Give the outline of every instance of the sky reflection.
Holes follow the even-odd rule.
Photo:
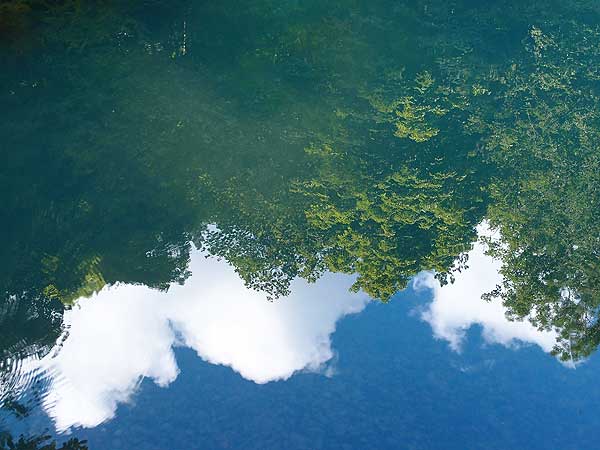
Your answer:
[[[328,373],[327,363],[334,355],[330,340],[337,321],[343,316],[361,311],[369,300],[364,294],[353,294],[348,291],[353,279],[349,276],[329,274],[313,284],[297,279],[290,296],[273,302],[267,301],[264,294],[247,289],[231,267],[226,262],[207,259],[198,250],[193,254],[190,268],[193,275],[183,286],[173,285],[166,294],[142,286],[120,285],[106,288],[89,299],[81,299],[76,307],[64,316],[69,328],[68,336],[54,358],[47,358],[41,362],[52,375],[52,382],[46,400],[46,409],[60,431],[75,426],[93,427],[113,416],[119,403],[128,401],[142,378],[149,378],[161,386],[166,386],[178,376],[178,368],[173,352],[173,346],[186,346],[194,349],[201,358],[211,363],[228,366],[247,379],[259,383],[288,378],[298,370]]]
[[[415,277],[413,284],[416,289],[431,289],[433,297],[432,301],[421,314],[422,319],[429,323],[436,338],[446,340],[454,351],[460,351],[468,329],[478,323],[482,328],[483,337],[487,343],[496,343],[508,346],[516,346],[523,342],[536,344],[547,352],[551,351],[556,341],[556,333],[551,331],[539,331],[528,321],[511,321],[506,318],[501,299],[495,298],[490,301],[482,301],[482,295],[491,291],[503,281],[500,272],[501,262],[485,254],[485,246],[478,240],[469,254],[468,269],[457,275],[455,282],[442,287],[430,272],[424,272]],[[492,236],[486,224],[481,224],[478,230],[480,236]]]
[[[338,319],[362,311],[370,300],[365,294],[348,292],[354,278],[345,275],[327,274],[312,285],[300,279],[294,282],[291,296],[268,302],[264,294],[246,288],[236,273],[226,262],[204,257],[200,251],[193,251],[190,267],[193,275],[182,285],[173,285],[166,293],[140,286],[123,284],[107,287],[91,298],[83,298],[65,316],[68,332],[61,344],[43,360],[30,362],[32,371],[46,371],[51,380],[44,401],[44,408],[60,432],[75,426],[94,427],[114,417],[118,404],[130,402],[143,379],[149,379],[159,386],[166,387],[178,377],[179,371],[173,348],[179,346],[191,348],[206,362],[230,367],[244,378],[260,384],[289,378],[296,372],[304,370],[333,376],[332,359],[335,353],[331,341]],[[532,342],[548,353],[554,344],[555,333],[538,331],[528,322],[512,322],[507,319],[500,301],[482,302],[481,295],[490,290],[500,281],[499,262],[484,254],[484,247],[477,242],[469,255],[469,268],[458,275],[454,283],[441,287],[431,272],[424,272],[415,277],[412,288],[416,291],[430,290],[432,300],[420,308],[420,318],[430,324],[434,338],[446,340],[453,351],[460,352],[469,327],[480,324],[485,342],[513,347]],[[479,233],[488,233],[484,226]]]

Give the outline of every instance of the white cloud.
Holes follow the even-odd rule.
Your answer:
[[[175,285],[165,294],[141,286],[121,285],[106,288],[90,299],[81,299],[77,307],[66,313],[65,320],[69,327],[69,334],[55,356],[47,358],[41,362],[51,375],[52,382],[44,406],[60,431],[75,426],[94,426],[112,417],[118,404],[130,399],[142,377],[150,378],[163,387],[177,378],[178,370],[172,349],[173,345],[184,345],[192,348],[204,359],[212,363],[229,366],[245,378],[260,383],[289,378],[294,372],[301,370],[319,371],[333,356],[330,339],[337,321],[345,315],[361,311],[369,300],[365,294],[352,294],[348,290],[354,279],[348,276],[328,274],[312,285],[300,279],[293,282],[291,296],[270,303],[263,294],[247,289],[232,268],[225,262],[206,258],[197,250],[192,256],[190,268],[193,274],[183,286]]]
[[[64,318],[70,332],[55,357],[44,360],[45,367],[51,375],[52,383],[45,399],[46,410],[55,421],[57,429],[63,430],[73,425],[94,426],[113,416],[118,403],[127,401],[142,377],[152,378],[159,385],[167,385],[177,377],[178,371],[172,349],[175,336],[168,322],[167,310],[160,293],[141,286],[120,285],[112,288],[106,288],[92,298],[81,300],[80,305],[67,313]]]
[[[447,340],[454,351],[460,351],[466,332],[473,324],[482,325],[484,339],[490,343],[496,343],[512,347],[519,342],[533,343],[541,347],[544,351],[549,352],[555,343],[556,336],[554,332],[539,331],[527,321],[509,321],[505,316],[505,309],[500,300],[495,299],[490,302],[482,301],[481,296],[485,293],[490,292],[496,285],[501,283],[502,277],[500,273],[501,262],[485,254],[483,245],[477,241],[469,255],[469,268],[456,276],[456,282],[442,287],[431,272],[423,272],[414,279],[413,284],[416,289],[428,288],[432,291],[433,299],[422,314],[421,318],[429,323],[436,338]],[[478,230],[480,235],[489,235],[489,228],[483,223]]]
[[[178,370],[173,351],[174,345],[183,345],[194,349],[200,357],[211,363],[229,366],[246,379],[261,383],[288,378],[298,371],[307,370],[331,374],[333,369],[325,364],[332,359],[331,336],[339,319],[348,314],[360,312],[370,299],[364,294],[353,294],[347,291],[355,278],[338,274],[327,274],[313,285],[299,279],[293,282],[291,296],[270,303],[263,294],[247,289],[234,271],[226,262],[205,258],[201,252],[194,251],[190,265],[192,275],[183,286],[175,285],[166,293],[143,287],[123,284],[105,288],[93,297],[80,300],[77,307],[65,314],[69,332],[63,342],[47,357],[30,367],[31,371],[46,371],[50,376],[50,385],[43,405],[60,431],[75,426],[93,427],[114,416],[118,404],[129,401],[143,378],[149,378],[162,387],[177,379]],[[431,272],[420,273],[412,285],[417,289],[429,288],[434,296],[421,316],[431,325],[435,338],[447,340],[454,350],[459,351],[467,330],[474,324],[481,324],[485,341],[511,346],[518,342],[535,343],[548,352],[555,342],[555,334],[537,330],[527,322],[511,322],[506,319],[500,301],[484,302],[480,297],[501,281],[499,262],[484,254],[482,245],[476,244],[469,255],[469,269],[457,275],[455,283],[441,287]],[[483,226],[479,232],[488,233]]]

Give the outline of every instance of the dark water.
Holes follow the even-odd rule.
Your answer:
[[[591,448],[598,424],[595,350],[600,342],[600,224],[600,7],[593,1],[510,2],[308,1],[68,1],[4,0],[0,2],[0,231],[0,448],[184,449],[189,448]]]

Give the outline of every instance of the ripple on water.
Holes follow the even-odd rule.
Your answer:
[[[47,405],[47,394],[53,375],[47,368],[52,356],[51,352],[59,347],[65,332],[62,323],[64,308],[60,303],[50,299],[32,298],[25,295],[19,297],[13,296],[4,299],[0,306],[0,378],[0,428],[6,428],[8,422],[13,422],[30,416],[32,412]]]

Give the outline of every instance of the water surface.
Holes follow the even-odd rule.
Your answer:
[[[600,8],[588,0],[546,2],[400,1],[188,1],[116,0],[112,2],[0,0],[0,185],[2,245],[0,249],[0,448],[62,448],[66,449],[303,448],[593,448],[598,391],[592,383],[600,334],[600,227],[596,216],[600,206]]]

